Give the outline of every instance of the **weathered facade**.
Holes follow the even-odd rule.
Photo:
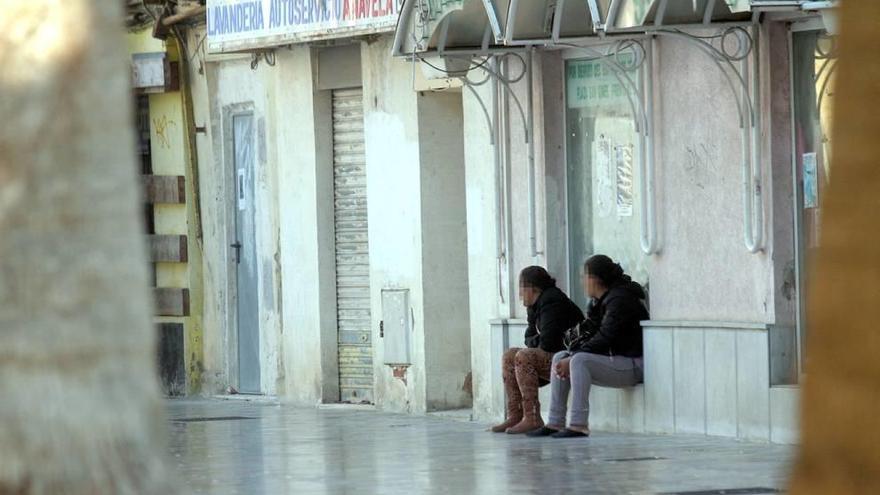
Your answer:
[[[154,321],[158,335],[158,354],[159,372],[165,393],[171,395],[195,394],[201,392],[203,364],[202,325],[202,250],[198,199],[194,189],[197,179],[197,165],[192,153],[189,122],[186,116],[186,100],[180,84],[180,52],[174,40],[162,41],[154,38],[147,22],[133,22],[127,35],[128,48],[132,64],[132,82],[139,163],[144,195],[144,213],[143,220],[150,259],[151,284],[155,302]]]
[[[827,2],[529,2],[482,1],[373,3],[368,15],[345,14],[348,2],[330,2],[326,10],[278,12],[270,1],[245,21],[228,19],[235,1],[208,2],[206,15],[183,21],[195,126],[205,130],[196,136],[203,242],[205,391],[212,393],[232,387],[242,392],[277,395],[295,404],[371,402],[381,409],[414,413],[470,407],[476,420],[495,420],[504,413],[499,358],[506,347],[520,345],[526,311],[517,300],[517,273],[528,264],[544,264],[578,303],[585,304],[578,278],[584,258],[595,251],[611,255],[650,290],[651,321],[644,322],[646,384],[626,391],[594,389],[592,427],[622,431],[698,433],[782,442],[795,442],[802,348],[805,266],[810,244],[816,244],[821,190],[828,171],[823,128],[834,63]]]
[[[463,143],[461,94],[413,92],[410,63],[389,57],[397,5],[390,10],[374,9],[375,23],[359,21],[330,36],[335,41],[275,47],[279,37],[236,39],[232,47],[248,46],[257,51],[236,54],[212,53],[209,47],[227,47],[210,35],[217,26],[197,24],[187,29],[195,121],[206,129],[196,142],[202,170],[200,187],[205,251],[205,335],[206,391],[219,392],[231,387],[241,392],[277,395],[300,405],[326,402],[373,403],[387,410],[414,412],[470,406]],[[251,210],[253,242],[242,236],[240,212]],[[428,124],[437,119],[460,123],[439,132]],[[240,263],[251,263],[255,277],[242,277]],[[235,151],[244,147],[254,150],[252,160]],[[244,118],[251,124],[235,128],[236,118]],[[248,345],[257,350],[249,357],[242,353]],[[257,318],[242,319],[244,312]]]

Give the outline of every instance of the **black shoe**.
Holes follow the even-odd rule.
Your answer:
[[[544,437],[553,435],[561,431],[545,426],[542,427],[526,433],[526,436],[531,437]]]
[[[569,429],[564,429],[566,430],[558,431],[550,436],[553,438],[567,438],[584,437],[588,437],[590,434],[578,431]]]

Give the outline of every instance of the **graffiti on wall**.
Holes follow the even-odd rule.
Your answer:
[[[161,148],[167,149],[171,149],[171,138],[169,134],[169,129],[172,127],[177,127],[176,122],[167,118],[164,114],[160,117],[152,118],[153,127],[155,131],[157,140]]]

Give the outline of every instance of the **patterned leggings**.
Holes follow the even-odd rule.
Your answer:
[[[553,354],[538,348],[510,348],[503,354],[502,365],[502,373],[508,404],[508,416],[527,414],[540,414],[540,408],[538,401],[538,387],[549,383],[552,364]],[[542,378],[545,383],[540,383]]]

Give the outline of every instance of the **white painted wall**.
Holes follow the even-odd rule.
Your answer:
[[[385,410],[420,413],[426,411],[425,350],[425,320],[421,263],[422,241],[420,153],[418,139],[418,94],[412,90],[409,65],[400,59],[390,59],[390,39],[382,38],[373,44],[363,44],[361,55],[363,76],[366,153],[370,264],[376,396],[377,406]],[[413,323],[411,345],[412,366],[406,371],[405,379],[393,377],[391,368],[384,364],[383,342],[379,335],[379,324],[382,314],[381,289],[409,289]]]
[[[467,241],[464,164],[463,111],[461,92],[421,92],[418,97],[419,115],[419,135],[421,162],[422,265],[425,310],[425,353],[427,410],[436,410],[468,407],[472,405],[469,375],[471,370],[467,259]]]
[[[495,229],[499,217],[493,148],[488,127],[478,99],[471,92],[463,91],[466,195],[467,217],[467,240],[470,320],[472,357],[473,415],[478,420],[496,419],[503,412],[498,410],[493,399],[493,379],[496,366],[493,366],[491,348],[490,320],[501,317],[501,294],[504,290],[498,280],[500,267]],[[491,114],[491,98],[490,84],[474,88]],[[480,81],[486,74],[475,74],[473,78]]]
[[[276,83],[281,90],[275,93],[274,104],[277,114],[279,199],[284,328],[283,343],[284,397],[295,404],[314,404],[318,402],[335,402],[339,399],[336,314],[332,141],[329,91],[315,91],[314,72],[315,55],[308,46],[298,46],[290,50],[277,50]]]

